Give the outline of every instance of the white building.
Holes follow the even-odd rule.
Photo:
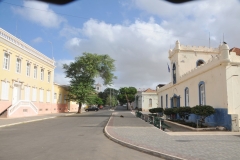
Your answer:
[[[147,111],[152,108],[157,108],[158,104],[158,98],[157,93],[156,91],[149,88],[150,89],[148,89],[144,91],[138,91],[136,95],[135,96],[135,100],[133,104],[134,108],[142,108],[142,111]]]
[[[189,46],[180,45],[180,41],[177,41],[174,49],[169,51],[169,59],[171,63],[171,82],[163,87],[158,87],[157,91],[159,102],[158,106],[163,108],[172,107],[188,106],[193,107],[197,105],[209,105],[215,108],[216,113],[206,119],[206,124],[213,126],[223,126],[232,131],[239,131],[239,121],[238,117],[240,117],[240,98],[239,100],[240,92],[240,50],[236,48],[229,50],[228,44],[224,43],[217,48]],[[196,122],[198,118],[196,115],[191,115],[188,120],[191,121]]]

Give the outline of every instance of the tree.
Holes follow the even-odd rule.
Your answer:
[[[83,53],[83,56],[76,57],[74,62],[70,63],[69,65],[65,64],[64,63],[63,68],[65,71],[66,77],[71,79],[70,82],[68,97],[68,100],[77,102],[79,104],[78,111],[79,114],[83,103],[87,104],[92,103],[93,97],[95,95],[94,84],[95,80],[93,79],[99,76],[104,80],[104,85],[108,85],[112,84],[113,79],[116,78],[113,73],[114,69],[115,71],[114,60],[107,55],[101,55],[89,53]]]
[[[107,101],[107,97],[111,94],[111,97],[113,97],[117,98],[118,92],[119,91],[113,88],[106,88],[103,92],[99,92],[98,95],[102,100],[103,100],[104,104],[109,104],[105,101]]]
[[[204,105],[200,106],[198,105],[192,108],[192,113],[200,116],[200,120],[201,124],[202,127],[202,122],[204,122],[206,117],[207,117],[215,113],[215,111],[213,107],[212,106]]]
[[[119,91],[118,97],[117,97],[119,102],[122,104],[123,104],[127,103],[127,107],[128,106],[135,100],[135,94],[137,93],[137,89],[134,87],[122,87],[124,88],[120,88]],[[126,108],[128,109],[128,107]]]
[[[179,107],[178,110],[179,115],[184,121],[185,119],[185,117],[190,115],[191,113],[191,108],[189,107],[184,107],[186,106],[183,107]]]
[[[117,105],[117,101],[116,97],[110,97],[110,95],[109,95],[106,100],[106,104],[107,104],[111,107],[112,106],[116,106]]]

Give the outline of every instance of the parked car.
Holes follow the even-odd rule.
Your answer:
[[[87,112],[90,111],[96,111],[100,110],[96,107],[90,107],[84,110]]]

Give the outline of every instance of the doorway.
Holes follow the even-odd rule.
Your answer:
[[[21,86],[17,84],[14,84],[13,89],[12,106],[13,105],[18,102],[21,98],[20,99],[21,95]]]

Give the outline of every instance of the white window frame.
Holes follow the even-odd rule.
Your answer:
[[[18,58],[16,60],[16,71],[17,73],[21,73],[21,60],[22,59]]]
[[[44,69],[41,69],[41,80],[44,80]]]
[[[30,87],[29,86],[25,86],[25,100],[31,101],[30,100]]]
[[[61,103],[62,101],[62,94],[60,92],[58,102]]]
[[[27,62],[26,71],[26,75],[29,76],[30,76],[30,69],[31,71],[30,67],[31,69],[31,64]]]
[[[51,95],[50,91],[47,91],[47,103],[51,102],[50,101],[50,95]]]
[[[39,89],[39,102],[43,102],[43,94],[44,90],[43,89]]]
[[[205,105],[205,95],[204,84],[201,84],[200,87],[200,105]]]
[[[3,69],[8,70],[9,70],[10,62],[10,53],[9,55],[6,51],[4,54],[3,67]]]
[[[9,98],[9,82],[3,81],[1,83],[1,100],[8,100]]]
[[[32,90],[32,101],[37,101],[37,88],[33,87]]]
[[[51,72],[48,72],[48,82],[50,82],[51,78]]]
[[[34,66],[34,78],[37,79],[37,66]]]

